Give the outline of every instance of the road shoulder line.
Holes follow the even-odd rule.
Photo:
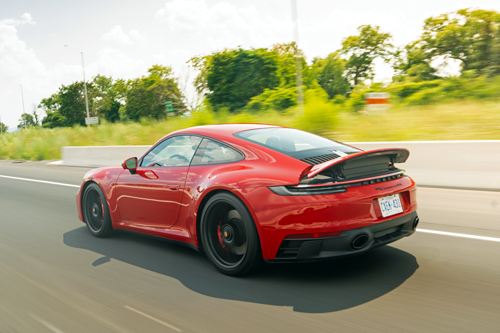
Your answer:
[[[143,316],[158,323],[170,328],[178,332],[182,332],[182,330],[161,320],[147,314],[131,307],[130,306],[126,306],[124,307]]]
[[[12,179],[16,180],[20,180],[33,182],[49,184],[54,185],[79,188],[81,187],[78,185],[67,184],[63,183],[47,181],[31,179],[26,178],[16,177],[10,176],[0,175],[0,178]]]
[[[497,242],[500,242],[500,238],[481,236],[465,234],[449,232],[440,231],[424,229],[417,229],[416,231],[427,233],[429,233],[443,235],[455,237],[467,238],[481,240]]]

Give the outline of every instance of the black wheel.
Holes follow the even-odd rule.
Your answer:
[[[82,213],[87,226],[91,234],[96,237],[105,237],[110,235],[113,231],[111,220],[107,203],[104,194],[98,185],[93,183],[86,187],[83,195],[82,204]]]
[[[262,260],[259,240],[257,231],[251,215],[244,204],[236,197],[227,193],[219,193],[210,198],[205,206],[202,214],[200,230],[202,242],[206,254],[209,259],[219,271],[227,275],[237,276],[249,273],[255,269]]]

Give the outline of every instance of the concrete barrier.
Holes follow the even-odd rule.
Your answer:
[[[494,141],[448,141],[368,142],[348,143],[363,150],[368,150],[380,148],[406,148],[410,150],[410,156],[407,162],[399,165],[420,185],[444,187],[456,187],[460,188],[500,190],[500,140]],[[127,158],[141,155],[151,146],[110,146],[108,147],[62,147],[62,153],[63,165],[94,167],[120,165]]]
[[[485,189],[500,190],[500,140],[490,141],[451,141],[387,142],[362,142],[350,144],[361,149],[366,150],[381,148],[407,148],[411,153],[406,163],[397,166],[404,169],[419,185],[424,185],[444,187],[454,187],[474,189]]]
[[[127,158],[134,157],[140,157],[152,146],[71,146],[69,147],[63,147],[61,151],[61,156],[63,161],[62,165],[71,166],[97,167],[108,166],[120,166]]]

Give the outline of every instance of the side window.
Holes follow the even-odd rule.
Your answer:
[[[241,153],[230,147],[215,141],[207,139],[205,139],[200,149],[194,162],[198,165],[219,164],[240,161],[245,157]]]
[[[143,167],[187,166],[190,164],[192,158],[202,139],[197,136],[175,136],[165,140],[152,149],[142,160],[141,165]]]

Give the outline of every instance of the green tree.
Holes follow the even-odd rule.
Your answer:
[[[93,78],[92,83],[96,91],[94,100],[92,102],[94,110],[95,109],[98,116],[103,117],[108,121],[112,122],[116,122],[120,120],[119,112],[122,105],[121,102],[125,102],[125,97],[126,83],[122,80],[115,81],[110,77],[98,75]]]
[[[277,74],[280,80],[280,87],[287,88],[297,85],[297,61],[301,62],[299,65],[302,70],[303,84],[309,87],[312,83],[311,74],[304,55],[303,51],[299,49],[297,44],[294,42],[288,43],[276,44],[269,50],[277,54],[277,58],[278,70]]]
[[[216,109],[226,107],[231,111],[243,108],[251,98],[260,94],[266,89],[271,89],[278,86],[280,82],[278,75],[278,64],[277,53],[262,48],[246,50],[240,48],[233,50],[225,50],[220,52],[216,52],[208,56],[194,58],[189,61],[195,68],[199,70],[199,74],[195,82],[198,91],[205,91],[207,97],[210,102]]]
[[[432,58],[431,53],[428,52],[420,45],[421,43],[417,41],[410,44],[401,49],[398,49],[394,54],[393,68],[395,72],[393,79],[393,81],[402,81],[407,80],[415,82],[426,80],[432,80],[440,78],[436,74],[437,70],[430,65]]]
[[[78,125],[85,125],[85,119],[87,115],[85,101],[85,88],[83,82],[75,82],[69,85],[60,87],[58,92],[40,102],[39,107],[45,111],[46,115],[42,120],[42,126],[48,128]],[[120,120],[119,111],[125,98],[125,84],[123,80],[114,81],[111,77],[96,75],[91,82],[87,82],[87,91],[89,107],[89,115],[104,118],[112,123]]]
[[[55,111],[48,110],[46,111],[46,115],[42,120],[42,127],[44,128],[48,128],[63,127],[67,126],[67,122],[65,117],[60,114],[59,111],[55,110]]]
[[[297,88],[293,86],[291,87],[281,87],[271,89],[265,89],[263,93],[254,97],[253,96],[247,105],[248,109],[256,111],[270,109],[278,110],[281,111],[291,107],[297,105]]]
[[[0,123],[0,133],[7,133],[8,131],[9,126],[8,128],[8,126],[1,122]]]
[[[183,103],[183,97],[178,86],[177,80],[173,76],[172,68],[159,65],[154,65],[148,71],[149,75],[136,79],[128,81],[125,94],[126,104],[124,114],[130,119],[136,121],[143,117],[158,119],[166,118],[165,101],[171,101],[175,112],[180,113],[185,111],[185,107]]]
[[[314,89],[319,88],[317,81],[316,74],[307,63],[304,53],[297,45],[294,41],[290,43],[275,44],[270,50],[277,54],[278,62],[278,76],[280,79],[280,87],[284,88],[288,88],[293,86],[297,87],[297,60],[299,65],[302,70],[302,81],[305,89]]]
[[[84,84],[79,81],[66,86],[61,86],[58,92],[47,98],[42,100],[39,106],[46,112],[47,116],[42,121],[42,126],[46,127],[85,125],[86,111]],[[93,82],[87,83],[87,88],[90,116],[98,116],[97,111],[93,106],[95,101],[100,97],[100,93],[95,88]],[[53,118],[58,120],[53,124],[52,119]],[[63,125],[60,121],[64,121]]]
[[[425,20],[424,31],[421,37],[421,41],[424,49],[434,57],[439,56],[443,56],[460,61],[462,66],[462,71],[476,70],[480,74],[500,74],[500,13],[490,10],[478,10],[463,9],[453,13],[443,14],[436,17],[432,17]]]
[[[195,79],[193,84],[195,88],[198,93],[204,95],[209,93],[207,82],[208,69],[212,66],[212,62],[213,56],[211,55],[207,55],[205,56],[199,56],[191,58],[187,63],[191,65],[194,69],[198,71],[198,74]]]
[[[43,98],[38,107],[43,109],[47,115],[42,119],[42,128],[48,128],[61,127],[66,126],[66,118],[60,115],[59,110],[61,104],[60,99],[59,93],[56,93],[47,98],[44,99]]]
[[[332,100],[335,96],[340,95],[345,96],[350,90],[350,86],[348,81],[344,74],[345,70],[346,60],[340,58],[339,52],[333,52],[323,59],[319,58],[313,59],[312,70],[314,73],[318,83],[325,91]]]
[[[377,58],[381,58],[387,61],[390,59],[392,44],[390,44],[391,34],[380,32],[380,26],[363,25],[358,28],[359,35],[346,37],[342,42],[342,48],[341,52],[348,58],[346,63],[347,77],[355,87],[361,80],[368,79],[372,79],[374,75],[373,66],[373,61]]]
[[[59,93],[61,102],[59,110],[60,115],[65,117],[68,126],[79,125],[85,126],[86,110],[86,106],[84,84],[83,82],[79,81],[66,86],[62,86]],[[87,83],[87,90],[90,116],[96,116],[96,115],[92,107],[94,87],[92,83]]]
[[[21,116],[20,120],[19,118],[19,123],[17,127],[20,129],[25,128],[34,127],[38,126],[38,125],[35,120],[35,118],[32,114],[24,113]]]

